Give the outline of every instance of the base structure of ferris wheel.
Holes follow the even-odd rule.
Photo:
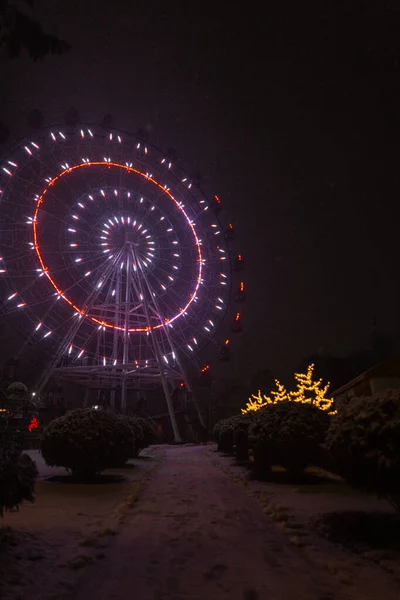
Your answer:
[[[99,292],[95,290],[86,300],[84,314],[78,314],[74,325],[68,330],[57,351],[35,387],[39,395],[51,378],[66,381],[72,381],[83,386],[89,391],[92,386],[111,391],[111,407],[115,409],[115,396],[117,387],[121,389],[121,412],[126,414],[128,389],[138,390],[141,381],[161,383],[174,435],[174,441],[178,443],[182,441],[178,427],[171,394],[171,383],[176,388],[176,382],[183,380],[198,414],[201,425],[205,427],[204,421],[195,398],[184,368],[179,358],[179,351],[175,348],[168,330],[168,325],[161,315],[157,301],[157,295],[151,286],[143,264],[136,250],[136,244],[133,237],[126,235],[122,248],[114,257],[104,274],[104,278],[112,277],[116,282],[114,301],[107,305],[98,303]],[[74,338],[93,309],[99,310],[114,322],[114,349],[122,342],[123,354],[122,362],[109,365],[103,363],[100,355],[92,357],[86,364],[68,364],[68,351]],[[129,328],[133,315],[135,320],[141,322],[144,331],[140,334],[146,338],[146,347],[150,352],[145,360],[133,359]],[[121,265],[126,266],[122,274]],[[168,360],[167,355],[173,358]]]

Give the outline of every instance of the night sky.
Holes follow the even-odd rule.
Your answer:
[[[43,111],[48,124],[62,120],[67,107],[75,105],[84,121],[98,122],[106,111],[115,115],[117,128],[133,132],[146,125],[151,132],[150,141],[164,148],[175,147],[186,164],[211,182],[232,216],[240,236],[246,264],[245,278],[248,294],[244,320],[245,331],[235,341],[236,360],[224,367],[224,374],[246,375],[260,368],[289,369],[320,348],[341,355],[366,343],[374,314],[381,330],[400,332],[398,253],[399,249],[399,127],[400,5],[395,1],[343,2],[272,2],[261,14],[256,2],[147,2],[86,0],[72,1],[36,0],[34,12],[44,29],[67,40],[73,47],[67,55],[33,63],[26,55],[14,60],[0,57],[0,119],[11,127],[14,138],[27,133],[27,114],[35,107]]]

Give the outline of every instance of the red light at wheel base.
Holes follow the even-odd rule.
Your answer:
[[[231,340],[227,339],[225,341],[225,345],[228,345],[230,341]]]
[[[34,416],[31,420],[28,426],[28,431],[31,432],[32,432],[32,430],[37,428],[39,427],[39,423],[38,419]]]
[[[181,381],[180,383],[180,387],[183,388],[185,387],[185,385],[184,381]]]
[[[221,201],[218,195],[214,195],[214,200],[215,200],[217,204],[221,204]]]
[[[238,312],[235,317],[235,321],[239,321],[240,319],[240,313]]]

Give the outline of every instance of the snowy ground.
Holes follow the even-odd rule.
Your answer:
[[[41,480],[50,477],[60,475],[66,475],[66,470],[62,467],[50,467],[46,465],[39,450],[27,450],[23,452],[29,455],[35,462],[38,469],[39,473],[38,479]]]
[[[286,600],[373,599],[385,589],[385,599],[398,598],[397,586],[387,580],[386,575],[363,564],[350,564],[351,559],[337,551],[330,552],[330,545],[323,543],[312,553],[291,541],[252,498],[215,464],[214,455],[208,447],[171,447],[166,451],[164,462],[155,474],[137,506],[127,520],[120,534],[115,540],[108,556],[106,569],[98,568],[96,573],[88,574],[73,599],[80,600],[95,597],[99,600],[121,600],[133,596],[142,600],[207,600],[212,598],[235,600],[251,599]]]
[[[153,449],[148,459],[139,459],[126,472],[130,481],[118,485],[82,487],[39,482],[37,506],[23,506],[20,512],[8,515],[4,522],[26,537],[15,541],[8,564],[2,597],[12,600],[52,600],[61,598],[67,600],[123,600],[131,598],[142,600],[325,600],[373,600],[380,596],[388,600],[400,599],[397,580],[369,562],[352,555],[315,536],[303,545],[300,535],[291,535],[249,491],[240,478],[226,468],[227,460],[215,453],[210,446],[179,446]],[[134,486],[146,482],[139,497],[135,497]],[[47,473],[45,465],[38,464],[43,477]],[[13,562],[18,557],[21,575]]]

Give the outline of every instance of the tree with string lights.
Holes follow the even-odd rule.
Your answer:
[[[275,404],[284,401],[291,401],[314,405],[330,414],[336,414],[333,406],[334,400],[327,395],[330,384],[328,383],[324,385],[322,379],[314,380],[314,364],[310,364],[305,373],[295,373],[294,378],[297,384],[297,388],[293,391],[289,391],[277,380],[275,379],[276,389],[271,391],[270,395],[262,394],[260,389],[257,395],[253,394],[249,399],[244,409],[241,409],[242,414],[246,414],[250,412],[255,412],[269,404]]]
[[[313,379],[315,364],[310,364],[306,373],[295,373],[294,377],[297,384],[297,390],[290,392],[290,399],[296,402],[312,404],[330,413],[333,413],[333,399],[326,396],[330,385],[329,381],[325,386],[321,379],[315,380]]]
[[[257,395],[253,394],[249,399],[246,405],[246,409],[241,409],[242,414],[257,411],[261,408],[269,404],[274,404],[280,401],[286,400],[290,400],[290,395],[283,384],[281,384],[277,379],[275,380],[276,390],[270,391],[271,397],[261,393],[261,390],[259,390]]]

